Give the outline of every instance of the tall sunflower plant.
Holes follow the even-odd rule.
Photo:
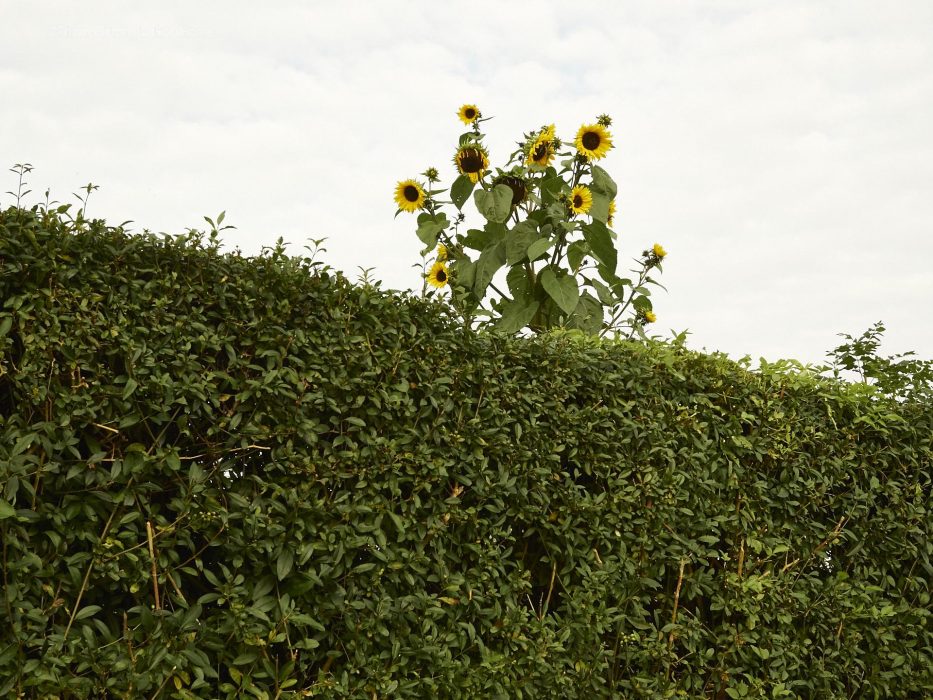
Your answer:
[[[560,140],[552,123],[525,134],[502,168],[491,169],[482,126],[486,120],[476,105],[466,104],[458,110],[459,119],[471,129],[460,136],[452,161],[457,173],[449,188],[441,188],[438,170],[430,167],[419,177],[398,182],[395,193],[398,212],[417,214],[417,236],[425,246],[422,256],[434,255],[424,274],[425,284],[437,290],[450,289],[452,305],[468,320],[481,320],[504,332],[513,333],[525,330],[538,333],[560,328],[576,329],[590,335],[645,335],[645,326],[656,321],[650,286],[662,286],[651,276],[660,270],[667,251],[658,243],[638,256],[631,277],[618,274],[618,234],[613,228],[616,211],[617,184],[597,163],[613,148],[610,117],[601,114],[594,123],[581,125],[572,141]],[[470,201],[482,220],[481,227],[467,228],[467,205]]]

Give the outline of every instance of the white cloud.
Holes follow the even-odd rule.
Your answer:
[[[411,266],[420,247],[408,216],[393,220],[393,184],[434,164],[450,175],[452,147],[461,129],[453,114],[463,101],[475,101],[491,115],[489,145],[499,163],[522,132],[553,121],[566,138],[601,111],[613,114],[616,148],[606,166],[618,179],[623,260],[660,240],[670,252],[656,304],[660,328],[692,329],[695,344],[734,353],[819,360],[841,332],[858,333],[879,318],[886,320],[890,350],[932,354],[933,168],[933,4],[920,0],[883,7],[867,2],[678,2],[590,3],[581,14],[565,3],[392,4],[372,1],[351,3],[166,3],[145,8],[114,3],[21,5],[0,28],[0,89],[7,98],[0,105],[0,153],[10,161],[36,164],[32,185],[62,200],[90,180],[102,186],[91,198],[90,213],[156,230],[181,231],[224,209],[237,228],[225,239],[251,253],[282,235],[299,251],[308,237],[329,236],[327,261],[353,275],[358,266],[373,267],[389,287],[420,286]]]

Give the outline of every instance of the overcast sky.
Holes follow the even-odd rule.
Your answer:
[[[858,334],[879,319],[887,324],[885,351],[933,351],[933,1],[780,0],[559,2],[175,2],[0,2],[0,165],[30,162],[33,203],[48,186],[62,203],[89,181],[98,185],[87,214],[170,234],[205,225],[201,217],[227,211],[226,243],[253,254],[282,236],[298,254],[310,238],[327,237],[325,261],[355,278],[363,266],[390,288],[421,288],[413,216],[394,217],[394,184],[436,165],[448,184],[454,176],[451,160],[461,126],[454,112],[467,101],[495,119],[486,124],[493,165],[503,164],[520,134],[552,121],[565,140],[604,111],[612,116],[615,148],[602,163],[619,184],[617,231],[624,261],[659,241],[669,252],[655,304],[658,332],[690,330],[693,348],[819,362],[843,333]],[[15,175],[4,171],[1,192],[15,187]]]

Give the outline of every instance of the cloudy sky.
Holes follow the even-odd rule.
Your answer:
[[[402,3],[398,2],[162,2],[139,6],[105,1],[16,3],[0,0],[0,165],[30,162],[33,199],[49,188],[62,203],[88,181],[100,185],[89,201],[88,215],[172,234],[203,225],[202,216],[227,211],[226,243],[253,254],[282,236],[298,254],[309,239],[327,237],[325,261],[354,277],[365,267],[388,288],[421,288],[412,216],[394,218],[394,184],[435,165],[450,182],[460,104],[472,101],[494,120],[486,124],[493,165],[502,164],[523,132],[553,121],[565,139],[600,113],[612,114],[615,148],[603,162],[620,186],[617,228],[624,261],[658,241],[670,252],[655,303],[659,331],[690,329],[693,348],[819,362],[841,332],[857,334],[879,319],[887,324],[885,351],[933,356],[933,9],[931,1],[683,1]],[[0,191],[15,188],[15,175],[6,172]]]

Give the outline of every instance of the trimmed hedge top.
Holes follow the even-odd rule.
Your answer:
[[[53,213],[10,209],[0,214],[0,531],[1,542],[0,695],[29,697],[640,698],[923,698],[933,692],[930,610],[932,406],[880,400],[778,363],[753,372],[729,360],[659,343],[598,342],[563,333],[520,339],[465,330],[444,304],[359,286],[277,247],[254,259],[219,252],[215,238],[134,235],[98,222],[74,224]]]

